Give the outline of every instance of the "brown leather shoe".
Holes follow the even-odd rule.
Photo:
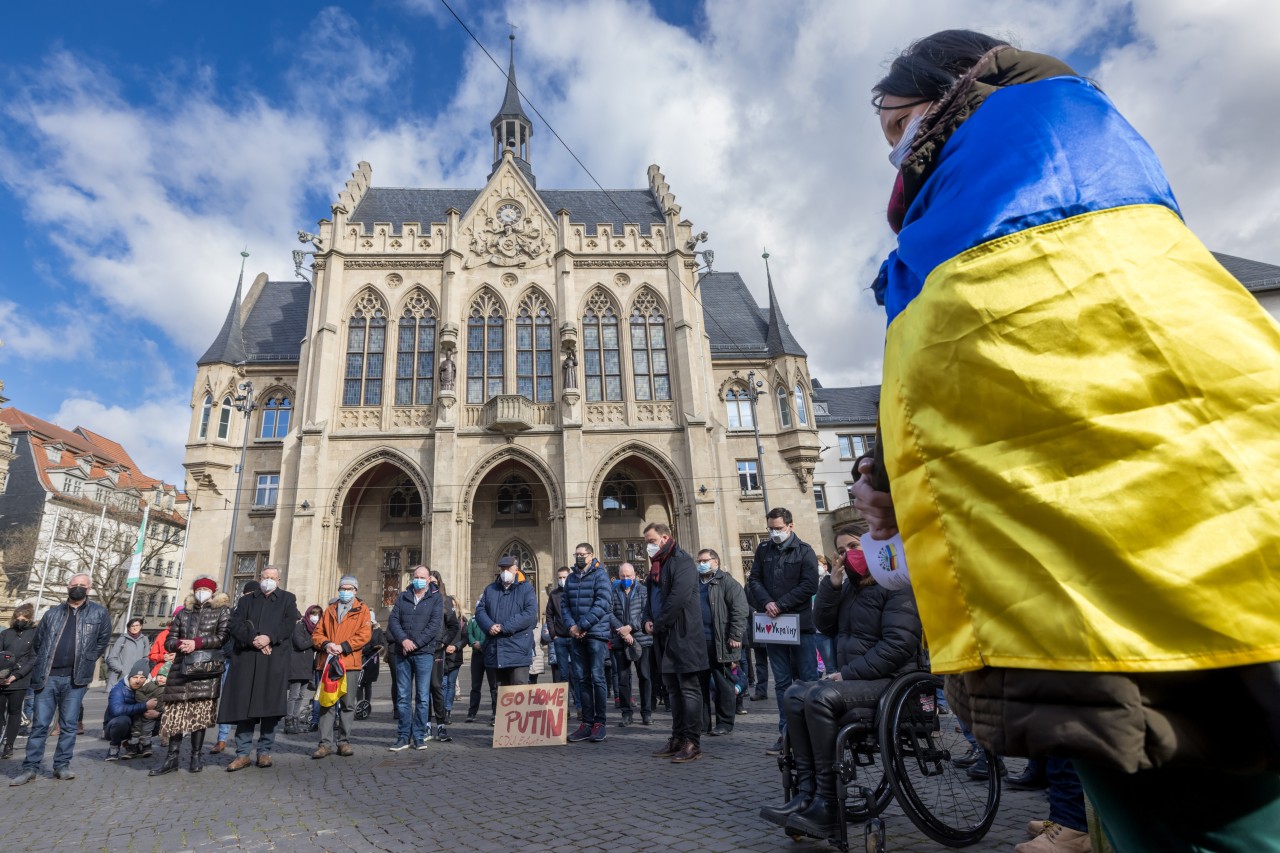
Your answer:
[[[224,751],[227,745],[225,741],[219,740],[209,750],[209,754],[218,754]]]
[[[250,766],[253,762],[251,758],[247,756],[237,756],[227,767],[227,772],[235,772],[241,770]]]
[[[650,754],[654,757],[661,758],[668,758],[679,752],[682,746],[682,740],[673,736],[668,739],[666,746]]]
[[[261,768],[269,768],[273,766],[272,758],[268,755],[258,755],[256,762],[256,767]]]
[[[690,740],[686,740],[679,751],[671,757],[672,763],[684,763],[696,760],[701,757],[702,753],[699,745]]]
[[[354,753],[353,748],[348,744],[344,743],[339,745],[337,749],[337,754],[342,757],[351,757]]]
[[[322,744],[312,753],[312,759],[322,759],[328,757],[332,752],[331,748],[328,745]]]

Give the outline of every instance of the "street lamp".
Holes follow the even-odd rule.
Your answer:
[[[243,413],[245,420],[240,459],[237,469],[237,479],[230,534],[225,568],[223,589],[229,592],[232,581],[232,571],[234,556],[234,548],[244,475],[248,442],[251,429],[251,416],[256,407],[251,379],[247,379],[237,386],[241,393],[235,397],[235,408]]]
[[[763,450],[760,438],[757,410],[757,400],[761,393],[760,389],[764,387],[764,382],[755,379],[755,373],[752,369],[748,374],[747,381],[747,393],[751,407],[754,435],[755,434],[758,475],[766,516],[770,510],[765,479],[763,461]]]

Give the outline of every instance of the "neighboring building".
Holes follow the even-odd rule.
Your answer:
[[[833,388],[825,388],[815,379],[813,383],[814,405],[822,456],[814,472],[813,494],[819,515],[824,553],[834,554],[834,531],[846,524],[862,520],[849,501],[848,489],[856,479],[852,471],[856,459],[875,447],[880,391],[880,385]]]
[[[1246,288],[1273,317],[1280,321],[1280,266],[1250,260],[1215,252],[1214,256],[1229,272],[1243,284]]]
[[[280,566],[301,604],[329,600],[341,574],[356,574],[365,600],[385,607],[418,561],[436,568],[468,611],[491,578],[500,555],[514,554],[542,592],[579,541],[589,541],[611,568],[627,558],[646,568],[641,530],[647,520],[670,523],[684,548],[716,547],[736,574],[746,567],[765,524],[761,474],[772,505],[792,508],[802,537],[813,540],[819,527],[809,484],[819,455],[806,354],[791,334],[770,285],[768,306],[761,310],[737,273],[699,273],[698,237],[656,165],[649,168],[646,188],[611,191],[538,189],[528,150],[533,128],[520,105],[512,64],[504,103],[492,123],[495,167],[482,189],[402,189],[373,187],[371,166],[361,162],[314,240],[314,284],[256,279],[245,293],[239,286],[221,331],[197,365],[185,466],[193,479],[192,571],[221,573],[228,551],[241,441],[250,430],[233,557],[234,581],[239,586],[268,562]],[[759,471],[746,378],[751,371],[764,384],[758,410],[765,470]],[[257,407],[247,422],[234,403],[248,379]]]
[[[160,629],[180,599],[181,557],[188,501],[175,487],[142,473],[121,444],[79,426],[72,432],[11,407],[0,411],[0,422],[12,431],[15,453],[10,466],[8,487],[0,496],[0,509],[6,538],[5,597],[10,604],[25,600],[40,601],[40,611],[66,597],[65,583],[72,574],[83,571],[92,574],[94,599],[107,606],[119,621],[130,604],[125,583],[145,508],[148,516],[148,533],[142,553],[143,565],[133,602],[133,614],[144,617],[146,629]]]

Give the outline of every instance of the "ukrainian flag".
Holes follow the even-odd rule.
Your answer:
[[[1082,78],[1059,77],[997,90],[952,136],[906,216],[897,251],[887,261],[884,300],[889,314],[881,408],[886,463],[935,672],[962,672],[986,666],[1059,670],[1132,672],[1204,669],[1280,660],[1280,328],[1187,229],[1155,154],[1101,92]]]

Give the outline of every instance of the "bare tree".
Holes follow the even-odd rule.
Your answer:
[[[0,566],[3,570],[3,590],[0,594],[0,603],[5,610],[21,596],[32,571],[32,566],[39,539],[39,525],[34,522],[13,527],[0,537]]]

